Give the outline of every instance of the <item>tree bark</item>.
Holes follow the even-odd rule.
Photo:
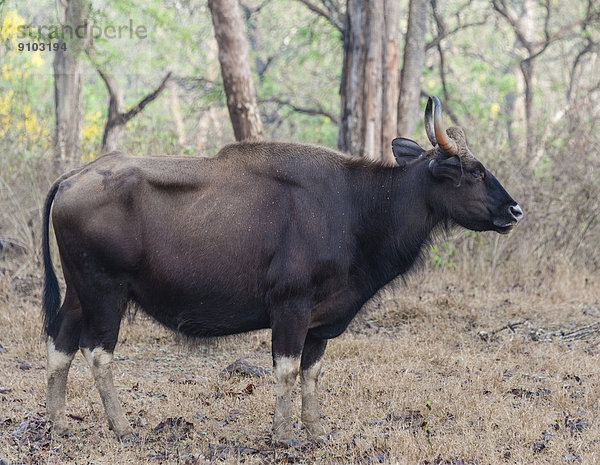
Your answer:
[[[396,95],[398,83],[397,62],[397,46],[396,42],[398,18],[398,8],[394,0],[348,0],[344,33],[344,57],[340,92],[341,98],[341,111],[338,129],[338,148],[353,154],[394,163],[390,145],[397,114]],[[393,97],[392,102],[386,100]]]
[[[228,108],[236,140],[253,139],[262,138],[262,124],[256,100],[256,96],[251,72],[248,45],[245,35],[245,29],[240,10],[237,0],[209,0],[208,5],[211,12],[215,35],[219,50],[218,56],[226,95]]]
[[[75,33],[72,38],[66,39],[66,51],[59,46],[55,54],[53,65],[54,75],[54,98],[55,110],[54,159],[56,164],[75,164],[80,161],[82,145],[83,107],[82,80],[83,69],[80,59],[82,53],[89,44],[90,38],[88,21],[89,11],[89,3],[85,0],[58,0],[57,7],[62,24],[70,26]],[[59,45],[64,42],[59,41]]]
[[[408,22],[404,51],[404,61],[402,69],[400,85],[400,94],[398,102],[398,116],[397,135],[404,137],[412,137],[415,131],[417,120],[420,113],[418,104],[421,90],[421,79],[425,56],[425,43],[427,4],[426,0],[410,0]]]
[[[185,129],[184,122],[181,113],[178,89],[178,85],[173,79],[169,79],[166,84],[169,105],[175,126],[177,136],[178,150],[178,154],[183,154],[184,147],[186,142]]]
[[[385,17],[384,58],[383,93],[383,133],[382,146],[383,150],[390,148],[392,140],[397,136],[398,113],[396,108],[399,96],[399,29],[398,25],[400,13],[400,2],[387,0],[385,7]]]

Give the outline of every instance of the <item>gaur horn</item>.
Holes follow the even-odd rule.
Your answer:
[[[424,120],[426,133],[429,140],[434,147],[437,145],[437,142],[434,130],[433,113],[433,101],[431,97],[429,97],[427,103],[425,111]]]
[[[456,142],[449,137],[448,136],[442,120],[442,110],[440,101],[437,97],[433,97],[434,103],[434,126],[435,138],[438,144],[442,150],[452,155],[459,155],[458,148]]]

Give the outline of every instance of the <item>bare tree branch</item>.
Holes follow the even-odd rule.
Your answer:
[[[457,116],[450,108],[450,102],[452,99],[449,94],[447,89],[446,76],[445,56],[440,42],[438,42],[436,46],[440,61],[439,72],[442,85],[444,101],[443,108],[455,125],[461,126]],[[438,13],[437,6],[437,0],[431,0],[433,15],[436,24],[438,36],[443,35],[446,28],[444,21]]]
[[[438,27],[438,31],[436,37],[425,45],[425,50],[427,51],[438,46],[439,43],[445,39],[463,30],[473,27],[482,26],[486,24],[489,16],[487,11],[481,19],[473,22],[462,23],[460,15],[473,1],[469,0],[466,3],[458,7],[455,15],[457,22],[457,26],[450,30],[447,30],[444,22],[440,23],[436,20]],[[436,2],[432,2],[432,8],[437,8]],[[439,26],[443,26],[440,30]],[[441,19],[438,14],[438,19]],[[438,13],[435,11],[434,15]]]
[[[344,25],[340,19],[340,12],[333,9],[333,4],[330,2],[328,2],[330,6],[325,9],[308,0],[296,0],[303,4],[309,9],[318,15],[324,18],[343,34],[344,34]]]
[[[529,58],[535,58],[545,51],[548,46],[556,41],[564,39],[575,27],[587,25],[592,21],[600,19],[600,11],[594,12],[589,4],[584,17],[567,24],[560,27],[555,32],[550,32],[550,24],[551,10],[550,2],[544,2],[544,5],[546,13],[544,17],[544,40],[540,41],[529,40],[525,35],[523,29],[514,13],[507,8],[503,0],[492,0],[492,7],[509,23],[519,40],[529,53]]]
[[[135,116],[140,112],[150,103],[159,96],[164,89],[168,80],[171,77],[172,73],[168,72],[162,80],[158,87],[152,92],[148,94],[137,104],[128,111],[122,115],[123,121],[126,122]]]
[[[512,28],[516,35],[518,40],[522,43],[525,48],[531,53],[530,49],[531,45],[530,41],[526,38],[523,32],[522,28],[519,24],[518,19],[514,13],[508,10],[503,0],[492,0],[492,5],[495,11],[496,11],[503,17],[504,17],[509,24]]]
[[[536,41],[528,36],[526,24],[519,20],[516,14],[508,8],[504,0],[491,0],[493,9],[511,26],[521,49],[526,49],[524,54],[519,53],[519,66],[524,79],[525,89],[526,141],[526,152],[529,158],[527,165],[528,170],[532,172],[540,158],[539,151],[535,150],[536,142],[533,135],[535,129],[533,107],[533,96],[534,88],[533,81],[535,60],[548,49],[551,44],[564,39],[578,27],[585,29],[589,23],[600,18],[600,11],[593,11],[591,0],[588,0],[588,6],[583,17],[559,27],[554,31],[549,30],[553,11],[550,2],[542,2],[545,12],[543,22],[543,39]],[[572,91],[573,74],[566,97],[569,98]],[[580,58],[576,56],[572,69],[574,72]],[[584,49],[581,56],[588,52]]]
[[[585,36],[586,44],[577,54],[572,64],[569,82],[566,96],[568,104],[571,102],[573,91],[575,84],[577,67],[584,56],[598,48],[600,44],[593,41],[588,33],[587,28],[593,17],[592,10],[592,4],[593,0],[588,0],[588,2],[585,20],[581,27],[581,31]]]
[[[168,72],[156,89],[145,96],[134,106],[126,112],[123,110],[124,104],[124,97],[122,89],[116,80],[106,69],[104,64],[99,63],[96,50],[91,45],[84,50],[105,84],[109,95],[109,105],[107,119],[103,136],[102,147],[103,152],[114,150],[118,148],[121,132],[126,123],[142,111],[145,107],[159,96],[165,88],[167,82],[171,77],[171,72]]]
[[[287,106],[291,108],[296,112],[303,113],[315,116],[324,116],[331,120],[333,123],[337,124],[338,120],[336,116],[320,107],[315,108],[311,108],[299,106],[294,104],[288,100],[275,97],[271,97],[269,98],[260,100],[260,103],[275,103],[283,106]]]

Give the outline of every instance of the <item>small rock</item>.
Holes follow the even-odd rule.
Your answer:
[[[539,441],[535,441],[533,444],[533,452],[535,453],[539,453],[543,451],[546,447],[546,446],[543,442]]]
[[[596,316],[599,314],[600,314],[600,309],[597,307],[593,306],[587,309],[583,312],[585,315]]]
[[[270,370],[265,368],[250,364],[244,359],[239,359],[234,362],[225,368],[220,374],[221,376],[237,374],[239,375],[251,377],[260,377],[269,376]]]
[[[388,421],[384,419],[380,420],[377,420],[369,421],[368,425],[387,425],[388,423]]]
[[[25,360],[26,361],[21,362],[18,366],[18,368],[25,371],[25,370],[29,370],[33,367],[32,366],[29,362]]]
[[[565,420],[565,426],[570,429],[571,435],[583,432],[589,426],[586,420],[581,418],[577,419],[573,419],[568,417]]]
[[[164,434],[166,442],[179,442],[181,439],[190,437],[191,432],[194,428],[194,424],[181,417],[176,418],[168,418],[161,422],[155,427],[153,428],[153,432],[160,434]]]

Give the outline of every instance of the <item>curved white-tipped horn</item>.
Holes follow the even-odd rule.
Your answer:
[[[437,145],[437,142],[434,130],[433,113],[433,101],[431,97],[429,97],[427,103],[424,116],[424,120],[426,133],[429,140],[434,147]]]
[[[447,135],[446,130],[443,123],[442,116],[442,110],[440,101],[437,97],[433,97],[434,105],[434,129],[435,137],[439,146],[444,151],[452,155],[459,155],[459,151],[456,142]]]

